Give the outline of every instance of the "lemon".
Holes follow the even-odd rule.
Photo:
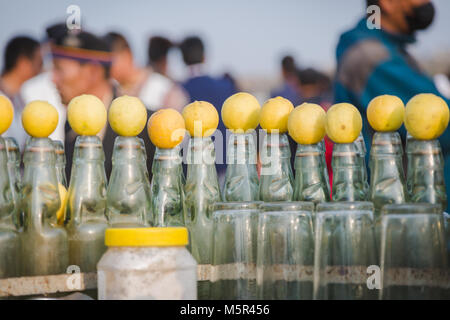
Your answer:
[[[125,95],[113,100],[108,113],[108,118],[112,129],[119,135],[129,137],[136,136],[141,133],[144,128],[147,121],[147,111],[144,105],[139,98]]]
[[[233,132],[243,132],[254,129],[258,126],[259,122],[261,108],[259,102],[252,94],[241,92],[233,95],[226,99],[222,107],[221,114],[224,125]]]
[[[174,147],[179,144],[183,140],[185,133],[185,124],[184,120],[182,116],[177,110],[173,109],[162,109],[152,114],[149,120],[147,128],[149,137],[152,142],[156,147],[165,149],[169,149]]]
[[[57,224],[59,225],[63,225],[65,216],[66,205],[67,201],[67,191],[65,187],[60,183],[58,183],[59,194],[60,198],[60,207],[56,214],[57,216]]]
[[[405,126],[407,130],[415,139],[422,140],[428,140],[437,139],[447,128],[449,121],[449,109],[447,103],[441,98],[433,94],[420,94],[413,97],[406,105],[405,118]]]
[[[316,104],[308,103],[304,103],[301,105],[296,107],[289,115],[287,126],[288,128],[289,134],[298,144],[316,144],[324,138],[325,134],[325,128],[326,114],[322,107]]]
[[[72,99],[69,104],[67,111],[68,121],[73,130],[79,135],[90,136],[98,134],[106,124],[107,118],[107,114],[106,109],[102,101],[94,95],[83,94]]]
[[[2,95],[0,95],[0,135],[7,131],[11,124],[13,119],[14,114],[14,110],[13,106],[11,102],[6,96]]]
[[[403,123],[404,118],[405,108],[403,101],[399,98],[395,96],[389,95],[380,95],[382,96],[375,97],[369,104],[366,112],[368,120],[371,126],[375,131],[384,132],[395,131],[399,129]]]
[[[285,133],[288,129],[288,118],[290,113],[294,108],[293,104],[288,100],[280,96],[267,100],[261,108],[260,123],[261,127],[269,133],[271,133],[274,131],[278,131],[278,133]]]
[[[217,128],[219,122],[219,118],[218,113],[216,109],[211,103],[204,101],[196,101],[189,104],[183,109],[182,113],[185,123],[186,128],[189,132],[192,137],[204,137],[212,135]]]
[[[36,100],[27,104],[22,113],[22,124],[25,130],[30,136],[40,138],[49,136],[55,130],[58,123],[59,116],[57,111],[54,106],[49,103],[45,101]]]
[[[348,103],[341,103],[333,105],[327,112],[326,117],[326,132],[329,138],[336,143],[351,143],[357,139],[361,131],[362,127],[362,119],[360,113],[355,106]]]

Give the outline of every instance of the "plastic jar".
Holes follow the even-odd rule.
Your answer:
[[[186,228],[178,227],[167,227],[163,228],[110,228],[105,231],[105,243],[108,249],[97,265],[98,275],[98,300],[104,300],[140,299],[185,300],[197,299],[197,263],[185,247],[188,243],[188,232]]]

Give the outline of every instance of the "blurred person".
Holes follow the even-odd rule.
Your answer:
[[[7,44],[4,53],[4,61],[3,70],[0,79],[0,93],[8,97],[14,105],[14,116],[13,121],[9,129],[5,132],[4,137],[14,137],[17,141],[21,150],[24,150],[25,143],[28,136],[23,127],[21,121],[21,114],[26,104],[21,92],[24,82],[40,73],[42,68],[43,62],[39,42],[27,36],[19,36],[11,39]]]
[[[302,98],[301,94],[297,89],[298,82],[297,73],[297,67],[294,58],[291,56],[286,56],[281,59],[282,80],[283,82],[281,87],[271,92],[271,97],[281,96],[289,100],[296,106],[302,102]]]
[[[220,116],[222,106],[225,100],[238,91],[235,86],[228,76],[217,77],[213,77],[207,74],[204,66],[205,60],[205,50],[203,42],[198,36],[191,36],[184,39],[179,46],[182,54],[183,60],[188,69],[188,78],[182,84],[184,88],[188,93],[190,98],[190,102],[196,101],[206,101],[214,105]],[[219,183],[221,187],[224,182],[226,167],[226,129],[222,121],[219,121],[218,130],[222,133],[223,139],[222,152],[216,151],[216,168],[218,172]],[[220,154],[223,156],[221,160]]]
[[[421,30],[425,30],[432,24],[435,14],[434,4],[429,0],[366,0],[367,6],[376,5],[381,9],[380,29],[368,29],[367,17],[362,18],[354,28],[342,34],[339,40],[336,52],[337,62],[337,71],[335,85],[335,102],[350,102],[359,109],[363,117],[363,132],[368,152],[370,148],[373,132],[364,114],[371,99],[382,94],[389,94],[397,96],[406,103],[415,95],[421,93],[431,93],[441,96],[432,79],[423,72],[416,61],[407,51],[407,46],[416,42],[416,33]],[[450,132],[447,128],[440,140],[445,159],[445,177],[446,185],[450,186]],[[399,131],[404,142],[406,137],[406,131],[403,125]],[[450,187],[447,188],[447,197],[450,197]]]
[[[48,67],[43,69],[44,71],[24,83],[21,89],[21,94],[26,104],[34,100],[42,100],[47,101],[55,107],[58,112],[59,119],[58,120],[58,124],[54,132],[49,137],[54,140],[58,140],[64,142],[65,138],[66,108],[61,102],[61,98],[55,85],[52,79],[52,60],[47,61]],[[50,47],[53,40],[68,31],[65,23],[50,25],[46,30],[46,39],[41,44],[41,51],[45,61],[47,56],[51,56],[51,51]]]
[[[84,31],[80,32],[74,32],[68,31],[55,38],[51,46],[51,50],[53,58],[53,80],[60,95],[63,104],[67,105],[74,98],[83,94],[90,94],[94,95],[103,101],[104,105],[108,108],[114,98],[118,97],[118,90],[112,82],[110,78],[110,68],[112,57],[108,44],[98,37],[90,33]],[[104,129],[98,135],[102,139],[105,155],[105,169],[108,179],[112,168],[111,158],[116,135],[107,122]],[[65,146],[67,162],[66,167],[67,177],[70,178],[75,140],[77,135],[70,127],[67,121],[66,126]]]
[[[149,64],[155,72],[159,73],[169,78],[168,71],[168,56],[169,50],[173,47],[173,43],[168,39],[164,37],[158,36],[152,36],[149,41],[148,52]]]
[[[163,108],[173,108],[181,111],[187,103],[188,99],[186,95],[178,85],[163,74],[156,72],[151,68],[142,68],[136,65],[134,59],[129,43],[124,36],[116,32],[109,32],[105,37],[111,48],[113,55],[113,60],[111,68],[111,75],[120,85],[119,89],[121,95],[127,95],[139,97],[147,108],[149,110],[153,112]],[[160,67],[165,64],[160,62]]]

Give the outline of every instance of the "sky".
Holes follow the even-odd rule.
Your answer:
[[[43,39],[45,27],[51,23],[64,21],[70,16],[66,12],[69,5],[78,5],[81,11],[81,26],[84,30],[102,34],[113,30],[121,32],[128,38],[138,63],[143,64],[147,62],[146,53],[148,38],[152,35],[165,35],[178,42],[187,35],[196,34],[202,36],[205,42],[207,53],[207,68],[211,73],[231,72],[236,76],[270,76],[279,74],[279,61],[284,54],[292,54],[301,66],[330,70],[335,66],[334,50],[340,34],[354,25],[364,12],[365,0],[199,0],[130,0],[126,1],[98,0],[0,0],[0,49],[2,53],[6,43],[10,37],[20,34],[26,34]],[[450,0],[434,0],[438,13],[435,21],[430,29],[418,35],[419,42],[410,49],[419,58],[428,57],[437,51],[450,50]],[[185,73],[179,52],[172,52],[170,59],[170,69],[175,78],[182,78]]]

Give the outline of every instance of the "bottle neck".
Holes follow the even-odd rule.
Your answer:
[[[0,192],[0,228],[13,228],[13,223],[14,205],[8,171],[8,166],[7,164],[8,160],[6,143],[0,135],[0,190],[3,192]]]
[[[104,159],[105,159],[103,147],[100,139],[96,136],[78,136],[75,145],[74,156],[71,179],[68,193],[67,216],[68,225],[73,224],[79,224],[88,220],[100,220],[105,223],[106,191],[106,177],[104,165]]]
[[[120,165],[121,164],[128,163],[132,162],[141,164],[145,163],[146,159],[145,152],[142,150],[145,150],[144,143],[142,139],[137,137],[128,137],[118,136],[115,140],[112,161],[113,166],[116,164]]]
[[[30,138],[27,144],[24,156],[24,163],[25,167],[21,198],[23,202],[23,209],[25,214],[24,225],[24,230],[31,228],[38,229],[44,225],[56,224],[56,213],[60,206],[60,201],[55,164],[55,154],[53,145],[50,139],[46,138]]]
[[[252,133],[232,133],[229,137],[228,143],[227,154],[227,165],[244,164],[252,164],[256,165],[256,150],[255,146],[254,137]]]
[[[181,174],[181,168],[182,158],[180,154],[180,147],[174,147],[176,148],[166,149],[156,148],[152,166],[152,171],[153,175],[164,174],[168,172],[176,172],[180,171]]]

